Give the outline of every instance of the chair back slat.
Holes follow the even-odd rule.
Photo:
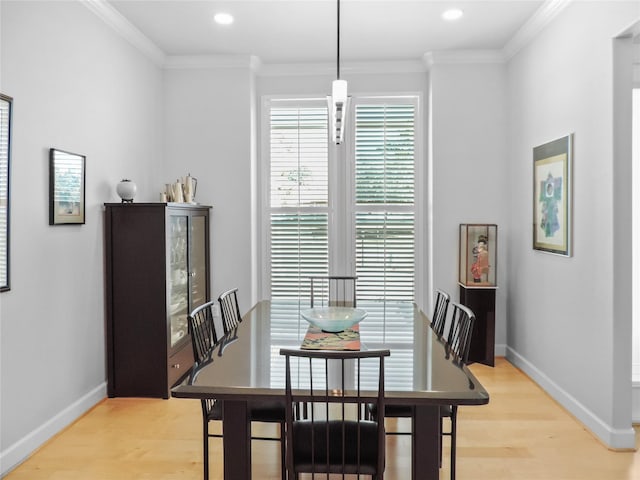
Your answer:
[[[194,309],[187,317],[194,355],[194,361],[199,365],[211,357],[211,351],[217,346],[219,339],[215,327],[213,310],[215,307],[215,301],[210,301]]]
[[[450,296],[442,290],[436,289],[436,293],[433,313],[431,322],[431,326],[433,330],[439,338],[443,337],[447,315],[450,300]]]
[[[334,306],[343,307],[356,307],[356,276],[309,276],[310,284],[310,307]]]
[[[367,405],[375,404],[378,412],[384,412],[384,357],[389,356],[389,350],[337,351],[283,349],[279,352],[285,356],[285,408],[287,443],[287,468],[290,478],[297,478],[298,473],[340,473],[345,474],[372,475],[379,479],[383,479],[384,465],[384,419],[382,414],[371,419],[367,417]],[[372,387],[364,388],[365,382],[371,382],[372,378],[363,378],[363,371],[369,372],[377,368],[377,391],[374,397],[371,393]],[[296,416],[296,406],[301,403],[308,404],[309,417],[301,419]]]
[[[242,320],[237,297],[237,288],[235,288],[222,293],[218,298],[224,333],[225,335],[237,328],[239,324]]]
[[[467,364],[475,319],[473,312],[467,307],[458,303],[452,302],[453,310],[449,332],[447,339],[448,352],[452,353],[460,363]]]

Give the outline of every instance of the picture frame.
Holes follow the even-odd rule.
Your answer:
[[[0,93],[0,292],[9,291],[10,287],[10,191],[11,151],[11,142],[13,98]]]
[[[533,148],[533,249],[549,253],[570,257],[572,253],[572,175],[573,153],[573,133]]]
[[[49,225],[76,225],[85,223],[85,182],[86,156],[62,150],[51,148],[49,152],[50,192]]]

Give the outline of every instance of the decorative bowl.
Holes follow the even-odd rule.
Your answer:
[[[311,324],[327,332],[340,332],[357,324],[367,316],[367,312],[361,309],[348,307],[317,307],[300,311],[302,317]]]

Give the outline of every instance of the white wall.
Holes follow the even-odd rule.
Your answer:
[[[212,278],[211,295],[214,299],[225,290],[238,287],[242,313],[252,305],[251,286],[251,205],[252,125],[253,73],[248,64],[246,67],[226,68],[207,67],[171,69],[165,70],[165,93],[164,148],[166,160],[166,183],[189,173],[198,179],[196,199],[200,204],[213,205],[211,227],[211,262]]]
[[[450,292],[454,301],[459,301],[458,268],[459,223],[494,223],[498,225],[498,236],[496,308],[496,355],[504,355],[506,340],[506,301],[509,282],[507,254],[511,234],[508,222],[509,203],[505,202],[507,179],[506,130],[506,73],[503,63],[475,63],[470,59],[463,63],[435,62],[431,69],[431,126],[432,130],[433,196],[432,214],[433,230],[433,264],[434,288],[440,288]]]
[[[7,471],[50,436],[106,395],[103,241],[102,202],[119,201],[113,187],[123,176],[136,180],[139,190],[138,201],[154,197],[162,155],[160,149],[161,71],[78,2],[0,2],[1,17],[0,62],[2,92],[14,97],[11,179],[11,291],[0,294],[0,474]],[[81,226],[48,226],[48,151],[51,146],[86,155],[86,224]]]
[[[630,294],[620,300],[619,290],[630,283],[620,259],[630,258],[630,225],[620,225],[619,214],[630,211],[620,199],[619,192],[627,192],[626,186],[613,183],[620,180],[620,172],[630,165],[630,159],[621,159],[626,165],[614,163],[614,77],[613,38],[640,17],[640,4],[636,2],[577,2],[572,4],[528,46],[512,59],[508,67],[509,130],[508,201],[510,205],[510,241],[507,259],[508,332],[509,358],[535,379],[607,444],[613,447],[634,447],[634,436],[630,420],[631,361],[630,338]],[[575,132],[573,181],[574,201],[574,255],[568,258],[533,251],[531,245],[532,178],[532,147]],[[620,246],[629,245],[629,251],[621,251]]]

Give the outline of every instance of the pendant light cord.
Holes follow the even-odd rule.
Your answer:
[[[340,0],[337,0],[337,78],[339,81],[340,77]]]

